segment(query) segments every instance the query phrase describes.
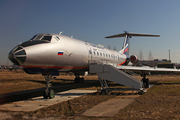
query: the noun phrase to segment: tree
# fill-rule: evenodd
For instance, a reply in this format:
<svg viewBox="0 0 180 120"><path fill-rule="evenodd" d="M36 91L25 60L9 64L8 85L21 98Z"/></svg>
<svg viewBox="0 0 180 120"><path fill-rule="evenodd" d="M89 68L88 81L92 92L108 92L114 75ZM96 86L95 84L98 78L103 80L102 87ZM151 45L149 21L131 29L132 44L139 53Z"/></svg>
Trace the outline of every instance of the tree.
<svg viewBox="0 0 180 120"><path fill-rule="evenodd" d="M110 45L108 45L108 49L111 49Z"/></svg>
<svg viewBox="0 0 180 120"><path fill-rule="evenodd" d="M114 50L117 51L115 46L114 45Z"/></svg>
<svg viewBox="0 0 180 120"><path fill-rule="evenodd" d="M143 60L143 54L141 49L139 52L139 59L142 60Z"/></svg>
<svg viewBox="0 0 180 120"><path fill-rule="evenodd" d="M153 57L151 51L149 51L148 60L153 60Z"/></svg>

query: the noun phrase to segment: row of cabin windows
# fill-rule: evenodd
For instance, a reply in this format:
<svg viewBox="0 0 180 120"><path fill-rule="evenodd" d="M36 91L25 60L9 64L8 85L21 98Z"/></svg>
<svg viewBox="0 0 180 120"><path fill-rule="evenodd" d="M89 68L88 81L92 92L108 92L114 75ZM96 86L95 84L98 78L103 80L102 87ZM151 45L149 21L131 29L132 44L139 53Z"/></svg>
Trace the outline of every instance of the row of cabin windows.
<svg viewBox="0 0 180 120"><path fill-rule="evenodd" d="M99 52L97 52L93 51L93 54L99 56L101 56L109 58L118 59L119 61L119 56L116 56L112 55ZM89 53L92 54L91 50L89 50Z"/></svg>

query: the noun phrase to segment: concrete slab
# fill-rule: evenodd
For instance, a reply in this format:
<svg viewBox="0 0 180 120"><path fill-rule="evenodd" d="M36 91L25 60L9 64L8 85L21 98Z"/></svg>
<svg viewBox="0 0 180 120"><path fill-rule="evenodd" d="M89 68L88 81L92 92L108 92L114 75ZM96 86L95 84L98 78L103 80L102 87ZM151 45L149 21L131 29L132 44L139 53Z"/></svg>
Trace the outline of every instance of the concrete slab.
<svg viewBox="0 0 180 120"><path fill-rule="evenodd" d="M94 116L98 117L107 116L114 116L116 114L122 109L134 101L135 98L139 97L139 95L129 95L127 96L118 96L115 98L109 99L109 100L99 104L95 106L91 109L86 110L82 115L85 116Z"/></svg>
<svg viewBox="0 0 180 120"><path fill-rule="evenodd" d="M62 92L56 93L56 94L55 98L51 99L44 99L43 96L38 97L30 99L31 100L26 100L15 102L14 102L7 104L0 105L0 110L15 111L22 111L26 112L33 111L40 109L44 107L50 106L61 102L66 101L70 99L72 99L76 97L80 97L80 96L95 92L97 91L95 90L79 90L74 89L70 90Z"/></svg>

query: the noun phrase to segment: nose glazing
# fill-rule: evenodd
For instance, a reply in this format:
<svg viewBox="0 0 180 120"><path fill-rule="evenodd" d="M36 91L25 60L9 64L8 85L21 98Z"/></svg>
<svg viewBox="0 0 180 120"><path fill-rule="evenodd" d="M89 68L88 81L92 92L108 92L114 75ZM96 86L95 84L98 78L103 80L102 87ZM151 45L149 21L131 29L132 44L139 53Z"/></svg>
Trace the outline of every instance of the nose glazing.
<svg viewBox="0 0 180 120"><path fill-rule="evenodd" d="M15 65L19 65L24 63L26 59L26 51L20 46L18 46L10 52L8 57L10 61L14 63Z"/></svg>

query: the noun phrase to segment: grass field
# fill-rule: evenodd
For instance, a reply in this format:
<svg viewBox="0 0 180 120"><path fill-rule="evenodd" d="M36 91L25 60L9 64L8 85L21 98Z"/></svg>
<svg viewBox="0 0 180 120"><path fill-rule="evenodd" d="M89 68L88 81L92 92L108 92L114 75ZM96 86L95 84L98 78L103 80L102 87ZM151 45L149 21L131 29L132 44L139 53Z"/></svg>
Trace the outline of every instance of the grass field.
<svg viewBox="0 0 180 120"><path fill-rule="evenodd" d="M44 77L40 74L35 74L37 75L31 74L27 74L22 71L23 70L14 71L4 70L0 69L0 94L4 94L14 92L22 91L27 90L41 88L46 88L45 81ZM63 74L50 81L52 85L52 86L56 86L68 84L73 84L74 82L74 78L76 77L64 74ZM84 79L88 81L93 80L98 80L98 77L96 76L85 76Z"/></svg>
<svg viewBox="0 0 180 120"><path fill-rule="evenodd" d="M180 75L155 75L153 76L148 76L151 83L156 84L144 94L139 97L135 99L135 101L119 112L119 113L112 117L105 117L101 118L95 117L87 117L81 116L81 113L97 104L119 95L118 92L112 92L106 95L97 93L93 94L87 95L64 102L45 108L32 112L24 113L26 112L4 112L11 115L13 119L32 119L47 118L60 119L58 118L67 119L71 119L69 118L76 119L124 119L128 120L151 119L161 119L165 120L174 119L180 119ZM11 92L24 90L29 89L40 88L45 87L44 82L44 78L40 75L29 75L25 73L19 71L18 73L13 71L12 72L6 71L0 71L1 78L0 79L0 94ZM58 77L54 80L52 80L53 85L69 84L73 85L73 81L74 77L65 75L61 75L63 76ZM88 86L87 88L85 86L80 88L86 89L96 89L101 86L98 84L92 84L91 83L92 87ZM97 80L97 76L87 76L84 80ZM112 87L118 87L120 86L111 82Z"/></svg>

